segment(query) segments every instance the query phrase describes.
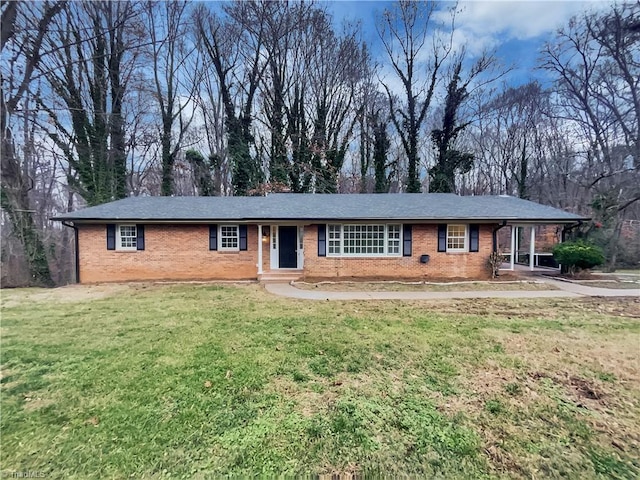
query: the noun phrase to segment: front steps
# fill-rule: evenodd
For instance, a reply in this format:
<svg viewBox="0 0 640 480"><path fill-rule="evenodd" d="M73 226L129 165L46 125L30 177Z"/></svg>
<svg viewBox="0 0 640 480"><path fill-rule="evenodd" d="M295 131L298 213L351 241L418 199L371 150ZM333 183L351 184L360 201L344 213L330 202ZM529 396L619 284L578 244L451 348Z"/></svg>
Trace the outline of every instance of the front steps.
<svg viewBox="0 0 640 480"><path fill-rule="evenodd" d="M289 283L293 281L299 280L303 275L303 270L299 269L294 269L290 270L274 270L266 272L258 276L258 280L262 283Z"/></svg>

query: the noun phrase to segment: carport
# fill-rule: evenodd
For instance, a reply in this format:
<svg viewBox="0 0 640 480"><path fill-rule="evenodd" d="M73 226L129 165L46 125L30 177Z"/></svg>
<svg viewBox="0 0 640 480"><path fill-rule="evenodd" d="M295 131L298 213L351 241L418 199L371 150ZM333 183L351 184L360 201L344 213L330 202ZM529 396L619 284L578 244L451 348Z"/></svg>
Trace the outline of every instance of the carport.
<svg viewBox="0 0 640 480"><path fill-rule="evenodd" d="M516 223L503 225L496 240L496 250L503 255L504 261L500 269L504 271L514 271L518 265L525 265L529 271L533 271L537 268L544 268L558 270L562 267L553 260L552 249L554 245L565 240L567 233L582 223L582 221L568 223ZM540 241L541 231L545 237Z"/></svg>

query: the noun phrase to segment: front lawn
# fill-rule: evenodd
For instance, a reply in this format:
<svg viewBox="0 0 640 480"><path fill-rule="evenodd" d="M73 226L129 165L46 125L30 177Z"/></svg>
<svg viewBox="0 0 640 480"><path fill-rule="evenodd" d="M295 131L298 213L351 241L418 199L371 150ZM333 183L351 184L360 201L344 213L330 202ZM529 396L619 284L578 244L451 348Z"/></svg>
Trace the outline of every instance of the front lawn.
<svg viewBox="0 0 640 480"><path fill-rule="evenodd" d="M485 299L411 302L393 301L302 301L272 297L257 285L140 285L108 287L72 287L48 291L28 290L2 291L1 466L4 477L33 471L50 478L206 478L222 476L345 474L392 477L499 478L632 478L640 475L640 352L640 299Z"/></svg>

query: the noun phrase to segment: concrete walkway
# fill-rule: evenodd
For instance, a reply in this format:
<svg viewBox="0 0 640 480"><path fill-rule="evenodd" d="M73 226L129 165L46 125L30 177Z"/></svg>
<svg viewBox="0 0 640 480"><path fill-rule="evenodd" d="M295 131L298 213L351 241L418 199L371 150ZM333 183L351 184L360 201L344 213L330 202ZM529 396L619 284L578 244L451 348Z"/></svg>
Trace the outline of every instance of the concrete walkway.
<svg viewBox="0 0 640 480"><path fill-rule="evenodd" d="M640 288L636 289L613 289L588 286L567 281L558 280L546 277L539 279L562 290L586 296L603 296L607 297L628 296L640 296Z"/></svg>
<svg viewBox="0 0 640 480"><path fill-rule="evenodd" d="M604 296L608 297L623 296L640 296L640 289L612 289L593 287L547 278L539 279L559 289L560 290L546 290L530 291L522 290L500 291L464 291L430 292L401 291L391 292L343 291L345 292L313 290L302 290L288 283L268 283L264 286L268 292L281 296L300 299L317 300L422 300L445 299L478 298L547 298L593 296Z"/></svg>

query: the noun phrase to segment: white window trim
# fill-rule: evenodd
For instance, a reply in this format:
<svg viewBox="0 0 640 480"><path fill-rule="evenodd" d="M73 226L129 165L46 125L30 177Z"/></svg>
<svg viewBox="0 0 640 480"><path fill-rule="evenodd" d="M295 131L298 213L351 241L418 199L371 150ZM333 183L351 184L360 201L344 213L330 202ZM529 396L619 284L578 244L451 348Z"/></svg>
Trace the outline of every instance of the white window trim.
<svg viewBox="0 0 640 480"><path fill-rule="evenodd" d="M278 229L279 229L278 225L271 225L271 240L270 245L271 243L270 258L270 268L273 270L278 269L278 262L279 258L278 251L278 237L279 233Z"/></svg>
<svg viewBox="0 0 640 480"><path fill-rule="evenodd" d="M137 251L137 226L134 224L116 224L116 251ZM134 230L134 236L136 239L136 245L131 247L127 246L128 247L122 246L122 242L121 229L123 227L132 227Z"/></svg>
<svg viewBox="0 0 640 480"><path fill-rule="evenodd" d="M220 224L218 227L218 250L221 251L236 252L240 250L240 244L239 225L235 224ZM222 227L234 227L236 231L237 247L223 247L222 236Z"/></svg>
<svg viewBox="0 0 640 480"><path fill-rule="evenodd" d="M446 233L446 252L451 253L465 253L469 251L469 224L447 224L446 227L447 228ZM449 248L449 226L457 226L464 227L464 247L460 248ZM460 238L456 236L455 238Z"/></svg>
<svg viewBox="0 0 640 480"><path fill-rule="evenodd" d="M387 224L377 223L352 223L344 224L333 223L329 224L326 224L325 230L326 234L326 256L328 257L341 258L377 258L398 257L402 257L403 253L403 229L402 224L394 223ZM344 226L355 226L367 226L371 225L380 226L384 226L384 245L383 243L384 253L344 253ZM339 247L340 253L330 253L329 248L329 235L330 225L338 225L340 229ZM399 226L399 232L400 236L398 253L389 253L389 226Z"/></svg>

